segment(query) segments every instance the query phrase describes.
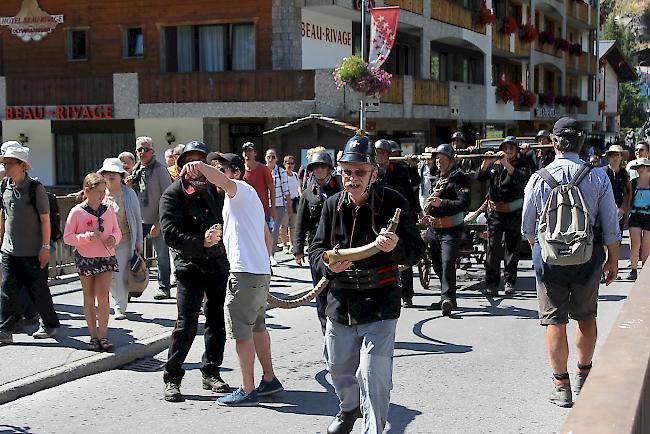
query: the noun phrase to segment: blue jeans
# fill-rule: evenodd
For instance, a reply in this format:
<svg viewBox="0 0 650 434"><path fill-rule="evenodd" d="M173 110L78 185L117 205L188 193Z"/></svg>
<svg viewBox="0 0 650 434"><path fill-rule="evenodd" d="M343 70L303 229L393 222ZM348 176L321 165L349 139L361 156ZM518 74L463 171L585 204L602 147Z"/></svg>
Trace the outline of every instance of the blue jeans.
<svg viewBox="0 0 650 434"><path fill-rule="evenodd" d="M325 357L336 393L340 400L340 411L350 412L360 406L363 414L363 419L361 432L365 434L382 433L387 420L392 386L392 374L396 319L379 321L352 326L342 325L328 318L326 326L325 341Z"/></svg>
<svg viewBox="0 0 650 434"><path fill-rule="evenodd" d="M157 264L157 270L159 289L163 290L166 292L170 291L171 287L170 278L171 274L171 270L169 249L161 233L156 237L147 237L152 244L156 254ZM143 234L147 235L153 225L149 224L143 224Z"/></svg>

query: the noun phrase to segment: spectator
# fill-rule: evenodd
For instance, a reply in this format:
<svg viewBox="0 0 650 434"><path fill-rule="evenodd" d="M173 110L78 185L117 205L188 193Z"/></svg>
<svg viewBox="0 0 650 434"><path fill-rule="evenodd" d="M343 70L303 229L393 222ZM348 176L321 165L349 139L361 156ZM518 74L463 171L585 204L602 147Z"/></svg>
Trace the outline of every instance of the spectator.
<svg viewBox="0 0 650 434"><path fill-rule="evenodd" d="M184 167L182 173L195 177L202 173L209 181L226 192L223 208L223 238L230 266L230 274L226 296L225 309L228 336L236 341L236 349L242 373L242 386L234 392L217 400L218 405L231 406L254 406L259 404L259 397L274 394L283 390L283 386L275 376L271 356L271 344L269 335L265 325L265 312L271 277L271 272L268 259L271 250L266 242L268 251L264 251L265 239L272 237L265 225L263 207L255 205L256 192L253 187L240 180L244 167L240 158L234 154L225 154L219 161L219 168L214 168L202 162L189 162ZM256 353L262 367L263 377L258 387L254 386L254 363Z"/></svg>
<svg viewBox="0 0 650 434"><path fill-rule="evenodd" d="M17 312L16 308L22 305L20 289L25 288L41 319L40 328L31 336L36 339L50 338L55 335L60 324L53 306L52 297L47 283L50 254L50 229L49 201L44 187L37 181L29 177L27 171L31 169L29 162L29 148L10 146L0 158L0 162L4 165L7 177L1 182L0 225L2 268L4 278L0 291L0 345L13 343L13 333L17 315L22 315L23 311Z"/></svg>
<svg viewBox="0 0 650 434"><path fill-rule="evenodd" d="M622 168L622 158L624 150L620 145L611 145L605 154L609 164L604 168L609 178L612 185L613 193L617 208L617 213L619 221L619 226L622 234L628 216L630 204L631 188L628 172Z"/></svg>
<svg viewBox="0 0 650 434"><path fill-rule="evenodd" d="M298 187L299 183L297 174L293 171L295 166L295 158L291 155L286 155L284 158L284 165L287 176L291 204L286 206L292 211L290 213L286 213L280 224L280 236L283 247L284 254L291 254L292 249L295 241L295 225L299 199L299 194Z"/></svg>
<svg viewBox="0 0 650 434"><path fill-rule="evenodd" d="M276 264L272 256L276 251L278 247L278 242L281 223L286 213L290 217L293 213L291 206L291 200L287 175L285 170L277 164L277 155L275 149L268 149L265 155L266 164L271 173L273 178L276 209L276 218L272 229L273 243L273 249L271 253L271 261L272 265Z"/></svg>
<svg viewBox="0 0 650 434"><path fill-rule="evenodd" d="M137 192L141 208L143 228L143 234L150 239L156 252L159 290L153 297L157 300L170 298L171 283L170 278L171 274L169 250L161 234L159 215L159 204L160 198L165 190L171 183L169 173L164 165L156 160L152 139L148 137L137 137L136 142L136 150L141 160L134 167L131 175L125 179L127 185L133 188Z"/></svg>
<svg viewBox="0 0 650 434"><path fill-rule="evenodd" d="M638 177L631 182L631 211L629 221L630 243L630 266L631 270L627 278L631 280L637 280L637 269L639 257L641 257L642 264L644 264L650 252L650 159L646 158L640 158L633 161L631 168L638 173Z"/></svg>
<svg viewBox="0 0 650 434"><path fill-rule="evenodd" d="M173 148L170 148L165 151L165 160L169 174L170 174L172 181L176 180L179 175L179 169L176 163L177 159L183 151L185 144L179 144Z"/></svg>
<svg viewBox="0 0 650 434"><path fill-rule="evenodd" d="M250 184L256 191L263 207L267 224L270 229L270 220L277 220L276 207L276 200L275 189L272 176L269 169L264 165L256 161L256 153L254 143L247 142L242 145L242 155L245 161L246 170L244 176L244 180Z"/></svg>
<svg viewBox="0 0 650 434"><path fill-rule="evenodd" d="M129 268L131 259L135 252L142 254L143 250L143 244L142 221L139 201L135 192L123 183L126 172L123 168L118 158L106 158L97 173L103 176L107 185L105 203L112 205L115 211L121 235L121 239L114 248L118 266L118 271L113 274L110 291L115 303L114 312L114 320L121 320L126 318L125 314L128 302L129 290L126 285L126 272Z"/></svg>
<svg viewBox="0 0 650 434"><path fill-rule="evenodd" d="M118 272L118 264L115 254L115 246L121 241L121 233L113 206L102 203L106 192L106 180L98 173L90 173L83 179L83 188L85 200L70 211L66 223L64 233L64 243L75 247L75 265L82 284L84 303L83 309L90 336L89 349L109 351L114 347L107 338L109 315L109 289L114 272Z"/></svg>
<svg viewBox="0 0 650 434"><path fill-rule="evenodd" d="M135 161L135 157L131 152L125 151L121 153L120 153L118 157L122 164L122 166L126 172L127 176L130 176L135 165L136 159Z"/></svg>
<svg viewBox="0 0 650 434"><path fill-rule="evenodd" d="M301 166L298 171L298 178L300 182L299 185L300 195L302 192L307 186L308 182L311 172L307 168L312 155L317 152L326 151L326 149L322 146L319 146L308 149L306 156L307 165Z"/></svg>
<svg viewBox="0 0 650 434"><path fill-rule="evenodd" d="M552 189L537 172L532 175L525 189L522 219L522 232L532 247L532 256L536 279L540 324L546 327L546 342L554 379L554 389L549 401L559 406L568 407L573 405L572 391L567 368L568 350L566 326L570 318L577 320L576 339L578 363L574 387L578 395L591 369L597 333L596 319L599 287L601 273L605 273L607 286L616 278L618 271L619 244L621 237L617 221L616 207L610 182L603 170L592 169L578 186L585 203L591 223L594 228L593 253L588 262L578 265L563 266L550 264L542 259L541 247L537 239L537 223ZM583 134L574 118L563 117L556 122L553 129L552 141L556 152L556 159L545 168L557 182L567 185L586 163L577 157L583 145Z"/></svg>
<svg viewBox="0 0 650 434"><path fill-rule="evenodd" d="M635 148L634 152L635 158L630 161L626 166L626 170L628 173L630 181L631 181L638 177L637 171L632 168L635 160L641 158L650 158L649 146L647 142L644 140L638 142Z"/></svg>

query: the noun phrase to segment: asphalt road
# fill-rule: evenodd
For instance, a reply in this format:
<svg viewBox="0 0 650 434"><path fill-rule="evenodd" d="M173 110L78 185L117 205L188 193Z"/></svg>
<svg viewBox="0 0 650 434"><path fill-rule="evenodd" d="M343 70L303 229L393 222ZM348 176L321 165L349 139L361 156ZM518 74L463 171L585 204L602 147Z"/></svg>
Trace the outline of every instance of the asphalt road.
<svg viewBox="0 0 650 434"><path fill-rule="evenodd" d="M416 279L415 309L403 309L397 330L392 396L387 433L553 433L558 431L568 411L550 404L547 400L552 384L544 343L544 329L539 326L530 261L522 261L516 296L486 298L474 290L460 290L459 310L448 319L423 308L438 298L435 289L423 291ZM184 403L173 404L162 401L163 382L160 368L167 352L128 366L77 380L0 406L0 433L81 433L90 432L153 433L202 432L253 433L323 433L337 409L337 400L328 381L322 356L322 338L315 311L312 305L289 311L273 309L268 312L267 323L271 333L276 371L287 390L277 397L266 400L257 408L222 408L214 402L216 395L201 388L200 364L202 337L198 335L186 364L187 372L181 388L187 399ZM599 308L600 348L632 284L620 281L601 290ZM290 266L286 262L276 270L275 282L287 293L308 281L308 269ZM228 342L222 377L233 386L240 385L233 342ZM471 269L470 278L479 276L482 269ZM575 366L575 356L572 352L569 366ZM466 287L476 281L459 282Z"/></svg>

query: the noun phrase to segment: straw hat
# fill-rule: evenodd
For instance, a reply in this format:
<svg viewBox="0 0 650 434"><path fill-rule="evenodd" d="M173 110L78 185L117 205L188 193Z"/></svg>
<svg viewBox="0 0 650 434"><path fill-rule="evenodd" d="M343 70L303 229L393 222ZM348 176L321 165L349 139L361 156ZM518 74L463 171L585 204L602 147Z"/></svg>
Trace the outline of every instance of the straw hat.
<svg viewBox="0 0 650 434"><path fill-rule="evenodd" d="M643 166L650 167L650 159L648 158L639 158L635 160L634 159L631 165L631 169L636 169Z"/></svg>
<svg viewBox="0 0 650 434"><path fill-rule="evenodd" d="M0 163L4 163L6 158L12 158L20 161L24 163L26 167L26 170L31 170L32 166L29 163L29 148L21 146L19 147L14 146L10 146L6 148L4 155L0 156Z"/></svg>
<svg viewBox="0 0 650 434"><path fill-rule="evenodd" d="M613 144L615 145L611 145L605 154L614 153L621 153L621 155L624 151L624 149L619 145Z"/></svg>

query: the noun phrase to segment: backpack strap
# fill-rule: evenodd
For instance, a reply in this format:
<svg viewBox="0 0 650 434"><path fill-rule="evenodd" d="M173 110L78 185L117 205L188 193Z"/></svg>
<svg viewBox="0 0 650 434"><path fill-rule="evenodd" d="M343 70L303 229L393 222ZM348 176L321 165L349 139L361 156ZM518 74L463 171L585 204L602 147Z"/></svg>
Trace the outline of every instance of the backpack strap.
<svg viewBox="0 0 650 434"><path fill-rule="evenodd" d="M0 209L4 209L4 193L6 190L9 182L9 178L5 176L0 183Z"/></svg>
<svg viewBox="0 0 650 434"><path fill-rule="evenodd" d="M585 163L581 168L579 172L574 176L569 184L568 183L569 188L572 188L580 184L583 179L587 176L593 167L590 163Z"/></svg>
<svg viewBox="0 0 650 434"><path fill-rule="evenodd" d="M540 168L536 173L553 189L559 186L560 185L558 181L554 178L546 168Z"/></svg>
<svg viewBox="0 0 650 434"><path fill-rule="evenodd" d="M36 200L36 193L38 186L42 184L37 180L30 178L29 191L30 199L29 199L38 217L40 218L40 214L37 207ZM48 207L49 205L49 197L48 199Z"/></svg>

